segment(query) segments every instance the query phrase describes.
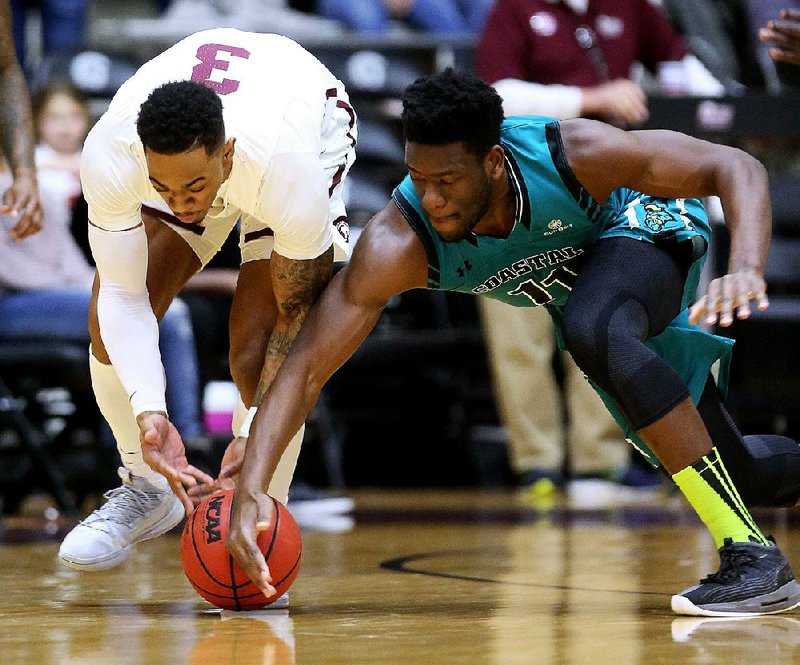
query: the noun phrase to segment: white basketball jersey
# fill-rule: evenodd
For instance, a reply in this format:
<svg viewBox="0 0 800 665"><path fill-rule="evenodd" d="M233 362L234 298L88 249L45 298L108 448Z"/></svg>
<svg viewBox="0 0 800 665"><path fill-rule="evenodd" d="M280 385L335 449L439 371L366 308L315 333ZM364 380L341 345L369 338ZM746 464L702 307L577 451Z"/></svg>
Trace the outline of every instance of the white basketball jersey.
<svg viewBox="0 0 800 665"><path fill-rule="evenodd" d="M287 254L292 258L310 258L320 254L319 242L331 243L326 209L309 215L308 201L293 201L283 194L292 182L304 182L326 190L326 197L314 197L327 207L327 188L321 165L318 178L314 172L323 149L321 135L331 93L343 86L317 59L292 40L276 35L251 33L223 27L192 34L142 66L117 92L108 109L88 135L83 154L81 176L91 223L104 230L118 231L139 225L141 204L169 210L148 179L144 150L135 128L140 106L155 88L170 81L192 80L206 84L221 96L227 138L236 137L234 161L230 176L220 188L209 217L236 209L274 227L277 250L282 240L294 236L294 242L287 241ZM292 205L302 205L297 214L292 211ZM319 231L307 225L319 225Z"/></svg>

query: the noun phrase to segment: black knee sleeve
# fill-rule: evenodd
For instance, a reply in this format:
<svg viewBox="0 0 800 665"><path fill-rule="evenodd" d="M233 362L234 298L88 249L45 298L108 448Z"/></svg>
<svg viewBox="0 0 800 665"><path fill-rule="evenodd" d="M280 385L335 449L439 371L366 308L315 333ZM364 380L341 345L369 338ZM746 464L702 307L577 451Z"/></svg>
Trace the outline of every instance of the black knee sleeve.
<svg viewBox="0 0 800 665"><path fill-rule="evenodd" d="M689 394L685 384L675 371L643 342L663 331L680 311L687 266L685 258L649 243L625 238L612 238L600 241L592 247L563 313L563 330L566 343L578 366L615 400L631 425L637 430L645 427L664 415Z"/></svg>
<svg viewBox="0 0 800 665"><path fill-rule="evenodd" d="M677 404L688 396L686 385L674 370L641 340L649 326L650 316L645 305L635 293L623 292L610 301L599 312L589 308L569 307L564 315L564 333L566 344L577 365L617 402L630 424L637 430L647 426L671 410Z"/></svg>

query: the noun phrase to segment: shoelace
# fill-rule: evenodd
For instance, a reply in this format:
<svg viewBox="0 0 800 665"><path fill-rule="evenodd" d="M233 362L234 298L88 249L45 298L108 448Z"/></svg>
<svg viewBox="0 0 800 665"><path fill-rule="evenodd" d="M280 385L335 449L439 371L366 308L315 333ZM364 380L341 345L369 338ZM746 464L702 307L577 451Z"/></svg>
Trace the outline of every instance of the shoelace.
<svg viewBox="0 0 800 665"><path fill-rule="evenodd" d="M746 567L751 563L755 561L758 557L751 552L742 550L730 545L727 545L720 549L720 567L719 571L711 574L701 580L701 584L709 582L723 584L734 582L739 580Z"/></svg>
<svg viewBox="0 0 800 665"><path fill-rule="evenodd" d="M103 496L107 501L102 507L95 511L81 523L85 526L102 529L104 522L129 523L146 515L149 511L149 502L152 497L146 492L128 485L124 485L106 492Z"/></svg>

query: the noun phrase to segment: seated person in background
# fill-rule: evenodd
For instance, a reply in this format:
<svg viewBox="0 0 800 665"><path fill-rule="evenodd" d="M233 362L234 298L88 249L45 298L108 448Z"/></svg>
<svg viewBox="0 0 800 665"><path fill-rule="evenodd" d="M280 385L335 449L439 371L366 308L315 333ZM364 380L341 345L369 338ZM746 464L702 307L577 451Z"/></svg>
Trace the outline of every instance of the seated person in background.
<svg viewBox="0 0 800 665"><path fill-rule="evenodd" d="M80 194L79 166L82 145L88 129L89 117L84 97L78 89L66 82L54 82L37 91L33 97L35 125L39 143L35 149L40 193L46 222L40 233L20 241L11 238L7 227L0 236L0 338L21 340L54 339L89 343L88 321L89 303L94 272L70 232L72 205ZM185 305L177 300L162 321L160 338L167 379L167 398L175 424L184 437L191 438L202 435L199 401L199 380L192 328ZM0 175L1 189L8 187L10 175L7 171Z"/></svg>
<svg viewBox="0 0 800 665"><path fill-rule="evenodd" d="M323 17L342 21L348 28L354 31L369 33L382 33L391 29L391 19L400 19L410 27L432 33L451 33L470 32L477 33L481 30L486 17L495 0L359 0L355 3L351 0L317 0L317 13Z"/></svg>
<svg viewBox="0 0 800 665"><path fill-rule="evenodd" d="M639 85L631 80L631 67L638 61L655 74L663 63L679 63L686 94L720 95L724 88L692 54L658 9L646 0L497 0L481 36L477 56L481 76L495 87L502 98L506 115L537 114L560 118L589 117L624 126L637 126L648 120L647 103L644 92Z"/></svg>

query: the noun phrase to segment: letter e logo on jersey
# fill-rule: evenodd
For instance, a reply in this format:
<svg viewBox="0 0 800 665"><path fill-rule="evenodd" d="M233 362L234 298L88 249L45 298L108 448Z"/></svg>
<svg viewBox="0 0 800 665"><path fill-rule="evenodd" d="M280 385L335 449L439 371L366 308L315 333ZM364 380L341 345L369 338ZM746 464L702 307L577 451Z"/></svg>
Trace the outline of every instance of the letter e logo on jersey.
<svg viewBox="0 0 800 665"><path fill-rule="evenodd" d="M206 524L204 528L206 535L206 543L208 544L221 541L220 525L221 505L223 500L222 496L211 498L206 513Z"/></svg>

